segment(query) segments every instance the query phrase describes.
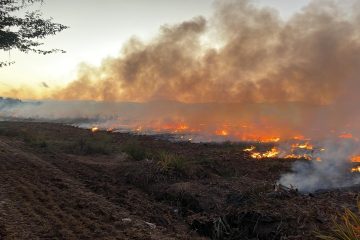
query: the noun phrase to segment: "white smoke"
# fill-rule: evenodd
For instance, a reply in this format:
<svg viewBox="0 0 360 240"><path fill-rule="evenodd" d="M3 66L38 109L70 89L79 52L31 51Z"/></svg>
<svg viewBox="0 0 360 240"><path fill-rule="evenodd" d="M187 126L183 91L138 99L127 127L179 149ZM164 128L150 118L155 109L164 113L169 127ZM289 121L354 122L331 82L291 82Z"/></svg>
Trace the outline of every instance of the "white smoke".
<svg viewBox="0 0 360 240"><path fill-rule="evenodd" d="M279 183L289 187L294 187L303 192L313 192L320 189L332 189L336 188L349 187L360 183L360 178L359 174L353 174L350 172L352 165L350 157L359 153L359 144L356 140L346 139L336 140L329 140L321 143L325 150L318 153L315 158L319 157L322 161L299 161L294 163L292 167L292 172L285 174L280 178Z"/></svg>
<svg viewBox="0 0 360 240"><path fill-rule="evenodd" d="M117 131L131 132L138 128L141 134L151 134L166 133L168 125L186 124L190 127L180 134L184 141L190 139L194 142L239 141L239 136L232 135L231 131L249 132L255 131L259 134L271 132L285 134L282 138L291 137L285 129L291 129L290 133L306 133L313 138L332 139L325 141L316 141L316 150L312 155L313 159L321 158L321 161L299 161L294 163L291 173L284 174L279 181L282 185L295 187L304 192L311 192L321 189L338 188L360 184L360 175L350 172L352 165L349 157L360 154L360 146L357 138L347 139L341 139L329 136L330 131L329 127L316 129L313 133L308 129L314 129L317 125L318 112L323 113L319 116L326 120L332 115L331 111L325 110L321 107L310 108L306 106L294 104L283 106L284 105L242 104L188 104L172 102L127 103L84 101L45 101L41 102L26 102L3 105L0 112L0 118L30 119L40 121L55 121L73 124L80 127L89 128L95 126L101 129L111 129ZM282 153L278 156L283 157L291 151L291 142L283 142L278 146ZM224 122L229 131L229 136L215 136L215 131L224 127ZM252 128L241 128L242 125L252 124ZM346 131L346 128L337 128L338 132ZM198 130L192 133L191 128ZM175 134L171 128L169 133ZM324 151L318 150L324 147ZM304 154L304 151L297 154Z"/></svg>

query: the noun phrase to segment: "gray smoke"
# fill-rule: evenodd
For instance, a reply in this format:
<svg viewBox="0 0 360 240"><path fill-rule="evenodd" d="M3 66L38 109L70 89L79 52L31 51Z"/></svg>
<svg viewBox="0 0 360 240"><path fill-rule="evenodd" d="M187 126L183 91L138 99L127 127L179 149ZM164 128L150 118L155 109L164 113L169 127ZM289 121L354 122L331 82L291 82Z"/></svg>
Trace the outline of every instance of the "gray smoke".
<svg viewBox="0 0 360 240"><path fill-rule="evenodd" d="M294 163L292 169L292 173L285 174L280 178L279 183L289 187L291 186L298 189L303 192L312 192L321 189L332 189L352 186L360 183L360 177L358 173L349 173L353 166L350 160L350 157L359 154L359 144L357 141L349 139L345 140L329 140L320 143L325 149L325 151L320 152L313 157L320 157L322 161L299 161Z"/></svg>

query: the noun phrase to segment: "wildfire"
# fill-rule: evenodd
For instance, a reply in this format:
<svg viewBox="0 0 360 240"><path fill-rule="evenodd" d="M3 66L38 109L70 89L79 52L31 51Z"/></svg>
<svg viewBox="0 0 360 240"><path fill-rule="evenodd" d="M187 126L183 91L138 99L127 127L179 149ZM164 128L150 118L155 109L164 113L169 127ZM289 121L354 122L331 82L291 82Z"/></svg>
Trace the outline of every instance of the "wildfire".
<svg viewBox="0 0 360 240"><path fill-rule="evenodd" d="M213 141L215 136L229 137L231 139L241 141L255 142L264 143L264 146L271 145L272 149L258 149L254 145L250 145L241 151L248 153L251 158L256 159L276 158L287 159L302 159L318 161L322 161L322 160L319 154L326 150L318 146L314 146L311 139L299 134L295 135L286 134L282 136L282 133L269 129L269 131L260 131L256 128L250 125L226 124L219 125L216 131L205 123L192 124L188 122L181 121L175 122L165 123L158 122L142 125L121 125L132 129L133 131L138 133L147 131L152 132L164 132L176 134L183 141L198 141L196 135L196 134L207 133L205 141ZM335 135L342 139L351 139L355 140L358 139L349 133L344 133L340 135ZM360 155L350 157L352 163L360 163ZM91 128L92 133L99 131L99 126L95 126ZM107 131L111 131L116 130L116 126L107 127ZM360 172L360 167L351 170ZM216 140L220 138L215 138Z"/></svg>
<svg viewBox="0 0 360 240"><path fill-rule="evenodd" d="M339 135L339 138L348 139L352 139L353 137L353 135L349 133L346 133Z"/></svg>
<svg viewBox="0 0 360 240"><path fill-rule="evenodd" d="M360 141L358 140L360 139L354 136L350 133L345 133L340 135L337 137L344 139L351 139L356 141Z"/></svg>
<svg viewBox="0 0 360 240"><path fill-rule="evenodd" d="M280 152L276 147L273 147L271 150L264 153L256 152L252 153L251 156L252 158L256 159L271 158L278 157L278 156Z"/></svg>
<svg viewBox="0 0 360 240"><path fill-rule="evenodd" d="M266 137L262 137L264 138L259 138L259 142L266 143L275 143L280 141L281 139L278 137L272 137L268 138Z"/></svg>
<svg viewBox="0 0 360 240"><path fill-rule="evenodd" d="M243 150L245 152L251 152L257 148L254 146L252 146Z"/></svg>
<svg viewBox="0 0 360 240"><path fill-rule="evenodd" d="M93 133L99 131L99 128L97 127L92 127L91 130Z"/></svg>
<svg viewBox="0 0 360 240"><path fill-rule="evenodd" d="M281 144L276 144L279 146L275 147L274 147L270 150L265 152L257 151L255 146L251 146L242 150L245 152L249 152L251 157L255 159L273 158L278 157L276 158L291 159L300 159L313 160L313 152L316 151L320 151L323 149L315 149L315 147L308 142L301 142L299 143L291 144L290 149L286 147L281 147ZM319 161L322 159L314 159Z"/></svg>
<svg viewBox="0 0 360 240"><path fill-rule="evenodd" d="M136 133L137 132L141 132L143 130L142 126L139 126L135 128Z"/></svg>
<svg viewBox="0 0 360 240"><path fill-rule="evenodd" d="M311 139L304 137L306 136L298 135L300 136L295 136L294 135L293 140L304 141L310 141Z"/></svg>
<svg viewBox="0 0 360 240"><path fill-rule="evenodd" d="M358 166L353 168L352 167L351 172L355 173L355 172L359 173L360 171L360 166Z"/></svg>
<svg viewBox="0 0 360 240"><path fill-rule="evenodd" d="M228 136L229 134L230 133L226 130L218 130L214 133L218 136Z"/></svg>
<svg viewBox="0 0 360 240"><path fill-rule="evenodd" d="M313 150L314 147L308 142L304 143L301 143L303 144L297 143L292 145L292 148L296 149L295 148L310 150Z"/></svg>
<svg viewBox="0 0 360 240"><path fill-rule="evenodd" d="M283 158L288 159L301 159L312 160L312 156L311 156L307 154L299 155L293 154L291 154L286 156ZM318 159L315 160L319 161Z"/></svg>
<svg viewBox="0 0 360 240"><path fill-rule="evenodd" d="M176 130L180 131L184 131L189 130L189 126L185 124L181 124L177 126Z"/></svg>
<svg viewBox="0 0 360 240"><path fill-rule="evenodd" d="M351 157L351 161L354 162L360 163L360 155L356 155L358 156L353 156Z"/></svg>

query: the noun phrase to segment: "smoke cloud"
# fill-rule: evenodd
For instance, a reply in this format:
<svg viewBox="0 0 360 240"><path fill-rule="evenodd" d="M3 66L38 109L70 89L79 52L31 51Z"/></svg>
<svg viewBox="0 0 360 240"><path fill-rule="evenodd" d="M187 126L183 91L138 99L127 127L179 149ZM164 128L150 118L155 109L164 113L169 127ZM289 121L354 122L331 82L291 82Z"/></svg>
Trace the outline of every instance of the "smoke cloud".
<svg viewBox="0 0 360 240"><path fill-rule="evenodd" d="M354 89L359 90L360 48L359 10L355 5L350 8L340 3L345 1L349 5L356 3L350 0L344 1L318 0L313 2L289 19L283 21L274 9L256 7L248 0L215 1L215 12L209 20L200 17L172 26L164 25L157 36L147 43L133 37L124 47L119 57L105 59L99 68L82 64L79 70L77 79L64 88L55 93L53 97L60 99L104 100L109 101L134 101L171 100L183 102L298 102L305 102L313 104L327 104L346 102L350 98L358 98Z"/></svg>
<svg viewBox="0 0 360 240"><path fill-rule="evenodd" d="M349 187L355 185L360 184L360 178L359 174L350 174L349 169L353 168L349 157L359 153L359 145L356 141L350 140L334 141L336 140L329 140L320 144L327 150L318 154L322 161L306 161L308 162L300 161L293 164L292 173L285 174L280 178L279 183L286 186L293 186L303 192L312 192L321 189L332 189L345 187Z"/></svg>
<svg viewBox="0 0 360 240"><path fill-rule="evenodd" d="M78 78L62 89L53 91L50 98L69 100L128 101L142 102L166 100L190 103L235 103L250 104L257 103L279 105L281 112L283 103L299 103L314 107L325 106L325 111L289 110L288 114L302 125L302 129L317 128L320 134L331 130L346 131L349 125L357 125L360 115L355 109L360 99L358 92L360 88L360 17L359 4L355 1L316 0L288 19L282 20L275 9L257 7L249 0L214 1L214 14L208 19L197 17L179 24L162 26L158 35L146 43L136 38L129 40L118 57L108 57L98 68L84 64L79 67ZM246 114L242 107L231 109Z"/></svg>

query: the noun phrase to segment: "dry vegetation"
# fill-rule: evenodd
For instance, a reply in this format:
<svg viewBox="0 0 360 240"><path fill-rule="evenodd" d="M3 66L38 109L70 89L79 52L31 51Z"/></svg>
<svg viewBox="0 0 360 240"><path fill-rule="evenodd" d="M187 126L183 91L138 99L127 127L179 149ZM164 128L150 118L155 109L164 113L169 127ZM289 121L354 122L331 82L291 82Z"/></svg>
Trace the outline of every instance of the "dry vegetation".
<svg viewBox="0 0 360 240"><path fill-rule="evenodd" d="M293 192L282 191L274 192L274 184L281 174L290 170L291 160L271 159L260 161L251 159L247 153L243 152L244 144L193 144L188 142L174 143L148 136L137 136L126 134L102 132L95 132L57 124L41 123L0 122L0 239L210 239L315 239L319 233L330 232L333 227L333 216L345 208L355 210L358 189L335 190L303 195Z"/></svg>
<svg viewBox="0 0 360 240"><path fill-rule="evenodd" d="M360 203L358 200L358 208L356 212L354 212L351 210L347 208L345 209L343 214L338 214L338 218L334 218L333 227L332 225L331 232L327 233L319 233L318 237L319 239L328 240L351 240L360 239Z"/></svg>

